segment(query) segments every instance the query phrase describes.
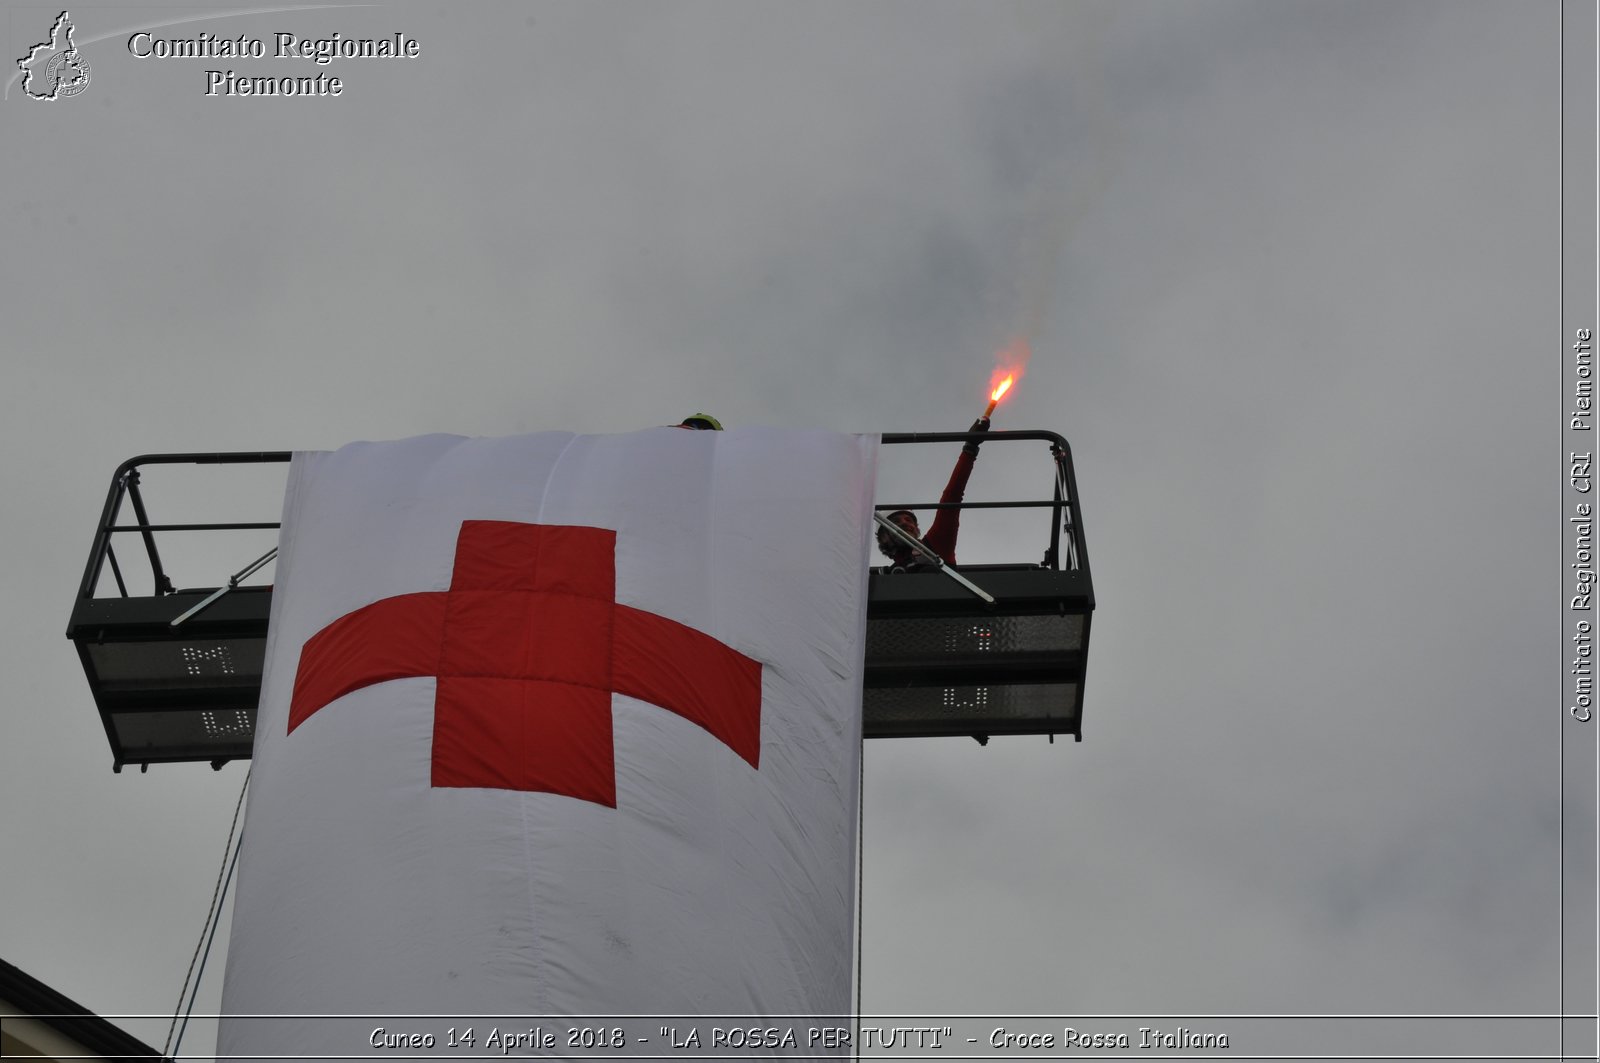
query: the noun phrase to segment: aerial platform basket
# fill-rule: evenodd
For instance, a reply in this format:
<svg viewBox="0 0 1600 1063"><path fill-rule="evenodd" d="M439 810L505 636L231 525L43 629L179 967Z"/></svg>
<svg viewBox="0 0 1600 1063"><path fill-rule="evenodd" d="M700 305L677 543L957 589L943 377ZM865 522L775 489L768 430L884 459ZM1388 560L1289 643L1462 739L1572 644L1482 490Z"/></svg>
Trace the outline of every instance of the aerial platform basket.
<svg viewBox="0 0 1600 1063"><path fill-rule="evenodd" d="M1050 522L1042 562L962 566L956 576L942 570L870 574L863 733L870 738L961 735L985 741L997 734L1082 735L1083 675L1094 602L1071 458L1066 440L1048 431L988 432L986 452L1028 443L1047 445L1050 482L1047 497L1024 501L963 503L960 509L1046 509ZM272 599L271 585L246 582L271 556L259 557L223 586L175 589L160 551L183 532L213 537L275 531L276 521L156 523L148 517L140 474L157 466L241 466L288 462L289 452L144 455L125 462L115 471L66 631L78 651L119 772L124 765L197 761L220 765L251 756ZM883 435L885 445L958 443L973 437L962 432ZM875 506L880 514L899 509L938 510L937 503L894 503Z"/></svg>

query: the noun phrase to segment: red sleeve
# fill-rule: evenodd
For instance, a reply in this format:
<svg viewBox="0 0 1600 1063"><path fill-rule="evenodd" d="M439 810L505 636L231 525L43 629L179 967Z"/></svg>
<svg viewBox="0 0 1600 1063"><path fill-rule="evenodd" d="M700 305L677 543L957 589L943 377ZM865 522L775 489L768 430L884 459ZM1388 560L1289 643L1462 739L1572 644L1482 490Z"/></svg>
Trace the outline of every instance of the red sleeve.
<svg viewBox="0 0 1600 1063"><path fill-rule="evenodd" d="M923 541L949 564L956 564L955 550L959 529L960 509L940 509ZM975 456L963 450L940 499L941 504L958 503L963 500L966 486L974 465Z"/></svg>

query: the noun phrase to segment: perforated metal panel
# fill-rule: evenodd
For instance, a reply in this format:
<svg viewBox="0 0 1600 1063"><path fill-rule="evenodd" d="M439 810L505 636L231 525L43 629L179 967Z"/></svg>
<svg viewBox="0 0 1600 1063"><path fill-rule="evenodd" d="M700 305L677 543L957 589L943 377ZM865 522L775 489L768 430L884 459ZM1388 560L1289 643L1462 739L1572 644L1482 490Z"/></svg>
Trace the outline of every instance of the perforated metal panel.
<svg viewBox="0 0 1600 1063"><path fill-rule="evenodd" d="M265 642L263 638L239 638L87 643L85 649L103 690L109 692L139 690L210 690L220 686L259 688L264 664Z"/></svg>
<svg viewBox="0 0 1600 1063"><path fill-rule="evenodd" d="M981 663L998 659L1018 660L1027 657L1054 659L1083 650L1084 617L1077 615L1048 615L891 618L870 621L867 636L867 660L877 665L908 661L948 663L962 661Z"/></svg>
<svg viewBox="0 0 1600 1063"><path fill-rule="evenodd" d="M193 760L217 761L251 756L255 713L262 675L265 638L231 638L85 643L80 646L117 764Z"/></svg>
<svg viewBox="0 0 1600 1063"><path fill-rule="evenodd" d="M873 737L900 737L955 734L988 735L1015 733L1037 734L1044 733L1077 734L1079 730L1079 691L1076 683L1041 683L980 686L869 688L864 693L864 716Z"/></svg>
<svg viewBox="0 0 1600 1063"><path fill-rule="evenodd" d="M123 760L133 762L152 760L205 760L251 756L254 731L254 709L213 708L176 711L134 711L111 713L108 719L113 738Z"/></svg>

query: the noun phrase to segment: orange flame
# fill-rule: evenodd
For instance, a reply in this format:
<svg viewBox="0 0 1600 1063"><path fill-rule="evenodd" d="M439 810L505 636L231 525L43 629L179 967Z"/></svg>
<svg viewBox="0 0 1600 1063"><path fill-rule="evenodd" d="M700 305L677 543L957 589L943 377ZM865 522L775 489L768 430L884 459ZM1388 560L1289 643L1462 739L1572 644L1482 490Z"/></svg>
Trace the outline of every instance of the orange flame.
<svg viewBox="0 0 1600 1063"><path fill-rule="evenodd" d="M996 366L991 377L990 401L984 415L985 419L990 416L1002 398L1006 396L1023 374L1031 354L1029 343L1025 337L1017 337L1004 349L996 353Z"/></svg>

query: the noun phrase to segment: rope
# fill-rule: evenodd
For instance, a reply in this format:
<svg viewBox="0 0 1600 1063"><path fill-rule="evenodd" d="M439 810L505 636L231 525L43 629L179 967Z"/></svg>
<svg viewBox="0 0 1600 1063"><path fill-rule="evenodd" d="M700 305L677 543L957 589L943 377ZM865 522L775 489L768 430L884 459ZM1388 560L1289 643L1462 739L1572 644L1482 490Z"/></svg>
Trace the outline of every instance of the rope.
<svg viewBox="0 0 1600 1063"><path fill-rule="evenodd" d="M250 774L248 769L235 808L219 872L207 916L190 962L161 1053L163 1057L167 1056L178 1020L178 1014L183 1008L184 999L195 971L196 960L200 957L202 946L207 943L208 930L213 931L212 922L218 910L225 879L231 876L232 861L230 857L230 849L235 860L237 855L233 842Z"/></svg>
<svg viewBox="0 0 1600 1063"><path fill-rule="evenodd" d="M187 1026L199 989L200 981L217 929L220 924L220 918L211 923L210 932L206 942L204 953L201 957L199 970L196 975L195 984L185 1011L182 1025L178 1029L177 1037L172 1047L172 1055L174 1059L178 1058L178 1049ZM241 845L236 845L233 850L232 859L229 864L226 880L223 885L222 896L226 897L227 887L231 880Z"/></svg>

